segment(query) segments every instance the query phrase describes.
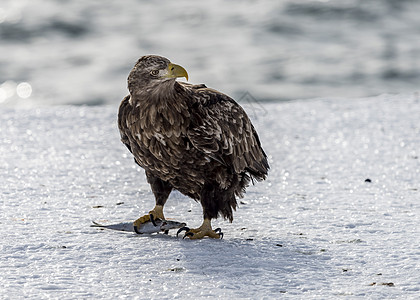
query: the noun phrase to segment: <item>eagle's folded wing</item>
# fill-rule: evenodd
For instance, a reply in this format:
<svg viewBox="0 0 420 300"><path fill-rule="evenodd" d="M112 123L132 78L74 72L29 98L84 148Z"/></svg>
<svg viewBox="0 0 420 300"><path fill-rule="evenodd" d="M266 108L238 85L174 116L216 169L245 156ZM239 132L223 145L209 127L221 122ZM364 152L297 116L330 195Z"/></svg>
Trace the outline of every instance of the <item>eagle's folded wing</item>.
<svg viewBox="0 0 420 300"><path fill-rule="evenodd" d="M262 148L257 134L250 120L244 110L231 98L217 91L206 88L197 89L194 98L194 103L190 112L190 125L187 132L187 136L195 148L206 154L209 158L217 161L231 169L234 173L239 174L243 172L247 172L254 178L258 180L264 179L267 174L268 168L267 158Z"/></svg>

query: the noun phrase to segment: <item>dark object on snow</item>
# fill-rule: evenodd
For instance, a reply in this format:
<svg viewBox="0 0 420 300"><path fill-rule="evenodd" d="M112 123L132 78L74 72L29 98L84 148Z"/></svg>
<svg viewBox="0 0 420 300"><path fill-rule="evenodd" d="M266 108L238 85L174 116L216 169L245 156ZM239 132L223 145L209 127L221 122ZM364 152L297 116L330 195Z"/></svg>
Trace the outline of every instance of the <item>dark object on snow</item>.
<svg viewBox="0 0 420 300"><path fill-rule="evenodd" d="M365 178L365 182L370 183L372 182L371 179L367 178L366 180Z"/></svg>
<svg viewBox="0 0 420 300"><path fill-rule="evenodd" d="M369 284L370 286L381 285L392 287L396 286L393 284L395 283L389 282L379 283L373 282L370 284Z"/></svg>
<svg viewBox="0 0 420 300"><path fill-rule="evenodd" d="M119 109L118 123L122 141L134 156L135 162L145 169L148 181L156 198L156 207L149 213L155 217L163 219L163 207L171 191L175 189L201 203L205 220L200 228L186 233L190 238L200 238L204 236L219 237L211 228L211 220L221 215L226 219L233 220L232 210L236 209L237 203L236 197L242 197L251 180L261 181L266 178L269 167L266 155L261 146L259 138L249 118L241 106L228 96L207 87L203 84L193 85L176 81L177 76L188 78L188 74L181 66L173 64L164 57L150 55L141 57L128 76L128 88L130 93L122 102ZM142 217L134 223L149 221L148 217Z"/></svg>

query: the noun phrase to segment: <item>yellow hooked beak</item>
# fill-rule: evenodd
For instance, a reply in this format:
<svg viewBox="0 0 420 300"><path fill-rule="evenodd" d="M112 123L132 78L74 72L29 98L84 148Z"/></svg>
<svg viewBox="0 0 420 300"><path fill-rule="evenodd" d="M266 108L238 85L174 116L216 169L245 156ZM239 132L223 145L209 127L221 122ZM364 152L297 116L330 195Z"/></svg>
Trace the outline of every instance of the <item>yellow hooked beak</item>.
<svg viewBox="0 0 420 300"><path fill-rule="evenodd" d="M171 63L170 62L167 68L167 74L163 77L168 78L170 78L185 77L188 82L188 74L187 72L182 66Z"/></svg>

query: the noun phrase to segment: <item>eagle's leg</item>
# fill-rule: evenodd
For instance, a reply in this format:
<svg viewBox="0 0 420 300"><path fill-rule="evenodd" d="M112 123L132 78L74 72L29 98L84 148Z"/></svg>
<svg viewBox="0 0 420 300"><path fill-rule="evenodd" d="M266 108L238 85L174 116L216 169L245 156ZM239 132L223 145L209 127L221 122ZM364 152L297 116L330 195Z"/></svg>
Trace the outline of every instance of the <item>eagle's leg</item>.
<svg viewBox="0 0 420 300"><path fill-rule="evenodd" d="M178 230L177 235L184 230L186 230L184 237L188 237L191 239L201 239L207 236L211 238L213 238L218 239L223 237L223 233L221 232L220 228L213 230L211 224L211 220L206 218L205 218L201 226L195 229L190 229L186 227L184 227Z"/></svg>
<svg viewBox="0 0 420 300"><path fill-rule="evenodd" d="M146 171L147 180L151 186L153 192L155 196L156 203L154 208L148 214L141 217L134 222L134 226L138 226L149 221L153 221L153 219L165 219L163 212L163 208L169 196L169 195L173 188L169 183L162 180L157 177L154 177L151 173Z"/></svg>
<svg viewBox="0 0 420 300"><path fill-rule="evenodd" d="M223 208L226 204L225 199L226 194L223 191L216 183L206 183L203 187L200 196L200 201L202 205L204 218L202 225L196 229L182 228L178 231L178 233L183 230L187 230L183 238L188 237L191 239L200 239L207 236L211 238L215 238L218 239L223 237L223 233L222 233L220 228L213 230L211 224L211 220L217 218L219 213Z"/></svg>

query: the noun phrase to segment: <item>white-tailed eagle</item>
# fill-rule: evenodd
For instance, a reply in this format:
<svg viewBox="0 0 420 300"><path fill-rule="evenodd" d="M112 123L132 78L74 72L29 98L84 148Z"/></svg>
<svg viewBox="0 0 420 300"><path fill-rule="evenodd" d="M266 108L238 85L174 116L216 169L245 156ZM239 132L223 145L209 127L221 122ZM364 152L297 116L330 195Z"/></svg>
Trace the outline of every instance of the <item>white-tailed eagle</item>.
<svg viewBox="0 0 420 300"><path fill-rule="evenodd" d="M266 155L262 149L258 135L247 115L240 105L226 95L203 85L194 85L175 81L179 77L185 77L188 81L188 75L185 69L160 56L148 55L140 58L130 73L128 79L129 95L125 97L119 108L118 123L122 141L134 156L135 162L145 169L147 179L155 196L156 204L152 211L134 222L134 227L157 218L164 219L163 208L171 191L175 189L201 203L203 210L204 222L198 229L182 228L187 231L184 236L193 239L206 237L221 238L220 229L212 230L211 220L220 216L233 221L232 209L236 209L238 197L242 197L250 181L254 179L258 181L265 179L269 168Z"/></svg>

